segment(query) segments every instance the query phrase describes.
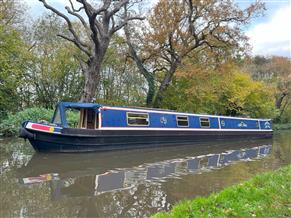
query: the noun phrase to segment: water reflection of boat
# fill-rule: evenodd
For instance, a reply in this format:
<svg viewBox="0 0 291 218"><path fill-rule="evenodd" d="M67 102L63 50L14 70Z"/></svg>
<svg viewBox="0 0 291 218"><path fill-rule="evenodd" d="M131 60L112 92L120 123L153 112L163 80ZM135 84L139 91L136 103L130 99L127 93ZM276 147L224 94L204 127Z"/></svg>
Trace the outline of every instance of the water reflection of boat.
<svg viewBox="0 0 291 218"><path fill-rule="evenodd" d="M38 183L49 182L51 186L53 199L68 196L92 196L107 192L127 189L149 181L159 181L164 179L211 169L215 168L219 168L234 162L242 160L250 160L268 155L271 151L272 146L270 141L257 141L243 146L243 142L235 145L216 146L211 150L211 154L198 148L194 149L188 146L184 147L181 151L179 146L180 155L175 148L165 151L154 149L150 150L146 149L142 154L137 154L138 151L111 152L102 154L88 154L80 159L80 155L44 155L36 154L26 166L20 169L21 182L26 185ZM108 159L111 155L112 159ZM159 161L156 157L160 157Z"/></svg>

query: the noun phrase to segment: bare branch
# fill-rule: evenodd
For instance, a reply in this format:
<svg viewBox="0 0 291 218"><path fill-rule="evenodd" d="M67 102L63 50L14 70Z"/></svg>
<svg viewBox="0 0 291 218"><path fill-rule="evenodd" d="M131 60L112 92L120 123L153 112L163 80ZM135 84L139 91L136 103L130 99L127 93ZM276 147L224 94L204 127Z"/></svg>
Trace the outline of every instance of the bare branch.
<svg viewBox="0 0 291 218"><path fill-rule="evenodd" d="M86 46L87 47L89 46L85 43L81 41L79 37L75 31L71 22L69 18L65 15L53 7L47 4L46 0L40 0L38 1L42 2L45 7L53 12L64 19L67 23L69 31L71 32L74 38L74 44L78 46L78 48L83 48L82 51L85 50Z"/></svg>
<svg viewBox="0 0 291 218"><path fill-rule="evenodd" d="M100 42L98 36L98 24L95 23L97 15L103 11L106 10L104 7L99 8L101 9L96 10L85 0L77 0L83 4L84 8L89 20L90 28L92 32L91 37L94 42L95 46L95 50L98 50L99 45L100 47Z"/></svg>
<svg viewBox="0 0 291 218"><path fill-rule="evenodd" d="M88 26L86 22L82 16L80 14L76 13L74 9L71 10L68 6L66 7L65 8L69 14L70 14L78 18L86 29L88 29Z"/></svg>
<svg viewBox="0 0 291 218"><path fill-rule="evenodd" d="M69 0L71 7L74 13L75 12L79 12L83 9L85 8L83 7L78 8L80 9L75 9L73 4L71 0Z"/></svg>
<svg viewBox="0 0 291 218"><path fill-rule="evenodd" d="M129 52L131 56L131 58L135 61L138 68L145 78L149 78L154 76L145 68L145 67L141 59L138 55L135 49L134 48L133 43L132 45L129 31L128 26L125 26L124 30L126 38L126 42L129 48Z"/></svg>
<svg viewBox="0 0 291 218"><path fill-rule="evenodd" d="M107 16L109 17L109 18L115 14L123 7L130 2L128 1L130 0L123 0L118 3L120 4L116 4L114 8L111 12L109 12Z"/></svg>
<svg viewBox="0 0 291 218"><path fill-rule="evenodd" d="M135 20L143 20L146 18L144 17L135 16L133 17L125 18L125 20L118 25L114 27L112 27L112 29L110 31L110 35L114 34L116 32L125 26L128 22L128 21Z"/></svg>
<svg viewBox="0 0 291 218"><path fill-rule="evenodd" d="M37 44L37 42L33 42L33 44L26 50L31 51Z"/></svg>
<svg viewBox="0 0 291 218"><path fill-rule="evenodd" d="M66 40L71 42L75 44L79 49L88 55L89 58L91 55L91 53L85 48L79 45L74 38L70 38L67 36L61 34L57 34L57 36L62 37L60 38L66 39Z"/></svg>

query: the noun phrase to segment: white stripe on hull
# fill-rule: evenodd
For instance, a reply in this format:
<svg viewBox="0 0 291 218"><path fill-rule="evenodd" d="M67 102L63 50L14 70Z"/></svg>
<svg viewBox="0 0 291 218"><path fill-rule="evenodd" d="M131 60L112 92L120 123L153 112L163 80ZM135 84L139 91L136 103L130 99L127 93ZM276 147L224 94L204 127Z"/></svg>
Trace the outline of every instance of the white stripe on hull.
<svg viewBox="0 0 291 218"><path fill-rule="evenodd" d="M163 131L216 131L220 132L227 131L244 132L244 131L257 132L270 132L274 131L271 129L217 129L219 128L213 129L194 128L156 128L142 128L124 127L101 127L100 130L145 130L158 131L156 130Z"/></svg>

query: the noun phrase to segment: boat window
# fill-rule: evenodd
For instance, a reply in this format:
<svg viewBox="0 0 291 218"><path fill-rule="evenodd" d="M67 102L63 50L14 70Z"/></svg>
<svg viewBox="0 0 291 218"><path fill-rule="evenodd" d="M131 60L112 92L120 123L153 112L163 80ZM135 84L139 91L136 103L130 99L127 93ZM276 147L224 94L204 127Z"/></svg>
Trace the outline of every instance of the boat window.
<svg viewBox="0 0 291 218"><path fill-rule="evenodd" d="M200 118L200 127L203 128L209 128L210 127L210 123L209 118Z"/></svg>
<svg viewBox="0 0 291 218"><path fill-rule="evenodd" d="M66 113L66 117L67 123L69 128L77 128L79 126L80 118L80 111L77 109L67 108L65 112Z"/></svg>
<svg viewBox="0 0 291 218"><path fill-rule="evenodd" d="M137 113L127 112L127 124L130 126L148 126L149 124L149 114L147 113Z"/></svg>
<svg viewBox="0 0 291 218"><path fill-rule="evenodd" d="M189 126L188 117L188 116L176 116L177 126L180 127L188 127Z"/></svg>

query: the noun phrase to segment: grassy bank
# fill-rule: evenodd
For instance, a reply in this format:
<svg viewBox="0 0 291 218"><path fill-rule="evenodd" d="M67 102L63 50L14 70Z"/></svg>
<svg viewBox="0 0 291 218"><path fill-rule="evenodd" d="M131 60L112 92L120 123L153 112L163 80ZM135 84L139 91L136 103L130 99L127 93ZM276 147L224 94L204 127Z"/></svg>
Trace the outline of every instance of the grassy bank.
<svg viewBox="0 0 291 218"><path fill-rule="evenodd" d="M277 123L276 125L275 123L273 129L276 130L286 130L291 129L291 123Z"/></svg>
<svg viewBox="0 0 291 218"><path fill-rule="evenodd" d="M182 202L178 203L169 213L159 213L153 216L155 218L159 218L174 217L178 218L195 217L272 217L291 217L291 164L276 171L262 174L257 176L250 180L234 186L229 187L218 193L214 193L208 197L200 197Z"/></svg>

